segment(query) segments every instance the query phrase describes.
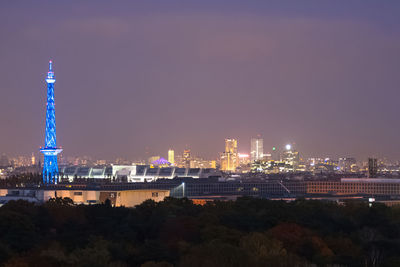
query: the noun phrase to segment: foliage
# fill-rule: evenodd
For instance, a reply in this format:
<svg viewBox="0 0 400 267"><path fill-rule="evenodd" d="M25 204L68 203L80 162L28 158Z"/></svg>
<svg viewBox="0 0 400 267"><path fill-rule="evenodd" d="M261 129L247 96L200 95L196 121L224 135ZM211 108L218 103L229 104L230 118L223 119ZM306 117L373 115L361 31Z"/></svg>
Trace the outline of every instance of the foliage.
<svg viewBox="0 0 400 267"><path fill-rule="evenodd" d="M5 266L137 266L153 267L186 266L283 266L400 266L400 209L396 207L391 208L375 203L371 208L367 204L350 202L343 205L329 202L299 200L291 202L273 201L246 197L234 201L209 203L203 206L195 205L188 199L167 198L162 202L146 201L135 208L113 207L103 204L86 206L82 205L74 205L70 199L55 198L42 205L37 205L23 201L11 201L0 208L0 265Z"/></svg>

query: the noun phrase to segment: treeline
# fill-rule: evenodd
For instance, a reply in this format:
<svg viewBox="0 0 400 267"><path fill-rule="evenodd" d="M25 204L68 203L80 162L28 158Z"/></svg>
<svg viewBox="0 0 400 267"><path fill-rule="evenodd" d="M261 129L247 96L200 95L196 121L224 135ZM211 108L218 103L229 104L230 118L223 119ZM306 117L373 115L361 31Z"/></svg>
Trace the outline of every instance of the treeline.
<svg viewBox="0 0 400 267"><path fill-rule="evenodd" d="M84 206L75 206L70 199L54 199L42 205L36 205L22 201L10 202L0 208L0 261L3 266L152 266L202 266L206 267L223 266L400 266L400 209L395 207L391 208L375 203L371 208L367 204L351 202L341 205L329 202L298 200L290 203L250 198L243 198L230 202L214 202L204 206L194 205L190 200L168 198L164 201L157 203L149 200L135 208L113 207L107 204Z"/></svg>

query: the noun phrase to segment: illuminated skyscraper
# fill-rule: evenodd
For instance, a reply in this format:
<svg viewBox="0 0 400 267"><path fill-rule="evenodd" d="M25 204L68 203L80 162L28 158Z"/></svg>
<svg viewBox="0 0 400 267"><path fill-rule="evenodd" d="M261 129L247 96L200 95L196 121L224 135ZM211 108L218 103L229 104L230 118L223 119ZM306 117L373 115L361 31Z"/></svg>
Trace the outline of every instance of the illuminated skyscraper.
<svg viewBox="0 0 400 267"><path fill-rule="evenodd" d="M174 150L170 149L168 151L168 162L172 164L170 165L175 165L175 163Z"/></svg>
<svg viewBox="0 0 400 267"><path fill-rule="evenodd" d="M289 144L288 143L285 147L285 149L282 154L282 157L281 162L282 160L285 164L285 168L284 168L286 172L293 172L297 170L299 163L299 153Z"/></svg>
<svg viewBox="0 0 400 267"><path fill-rule="evenodd" d="M263 139L261 138L252 138L251 141L251 162L257 161L263 159Z"/></svg>
<svg viewBox="0 0 400 267"><path fill-rule="evenodd" d="M225 152L227 152L231 153L236 154L237 157L237 140L235 139L225 139Z"/></svg>
<svg viewBox="0 0 400 267"><path fill-rule="evenodd" d="M183 153L182 161L183 167L188 168L190 168L191 155L190 150L191 149L185 149Z"/></svg>
<svg viewBox="0 0 400 267"><path fill-rule="evenodd" d="M225 150L226 151L221 154L221 170L224 171L235 171L236 169L239 165L239 161L237 149L237 140L235 139L225 139Z"/></svg>
<svg viewBox="0 0 400 267"><path fill-rule="evenodd" d="M47 84L47 97L46 118L45 141L45 147L39 150L44 154L43 179L43 184L53 184L57 183L59 171L58 169L57 156L63 150L57 147L56 138L56 128L55 109L54 90L55 76L52 67L52 61L49 61L49 70L47 74L46 80Z"/></svg>

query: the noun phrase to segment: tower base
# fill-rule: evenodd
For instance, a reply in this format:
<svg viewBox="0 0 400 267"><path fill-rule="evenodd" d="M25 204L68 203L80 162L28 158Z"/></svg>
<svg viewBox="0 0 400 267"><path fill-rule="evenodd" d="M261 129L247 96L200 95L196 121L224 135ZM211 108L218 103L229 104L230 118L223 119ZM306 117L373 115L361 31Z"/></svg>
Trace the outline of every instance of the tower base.
<svg viewBox="0 0 400 267"><path fill-rule="evenodd" d="M62 150L63 149L55 148L45 148L41 149L41 151L44 155L43 176L43 183L46 184L57 184L59 176L59 172L57 158L57 154L59 154Z"/></svg>
<svg viewBox="0 0 400 267"><path fill-rule="evenodd" d="M43 183L46 184L57 184L59 176L59 173L57 161L57 156L46 156L46 154L44 158L43 175Z"/></svg>

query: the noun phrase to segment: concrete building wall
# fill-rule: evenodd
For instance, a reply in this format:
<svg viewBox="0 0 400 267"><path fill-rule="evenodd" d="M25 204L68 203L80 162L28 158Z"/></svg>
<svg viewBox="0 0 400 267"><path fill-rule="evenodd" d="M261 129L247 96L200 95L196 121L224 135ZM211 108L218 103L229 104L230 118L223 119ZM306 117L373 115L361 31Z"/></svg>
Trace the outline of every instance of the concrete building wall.
<svg viewBox="0 0 400 267"><path fill-rule="evenodd" d="M118 206L133 207L142 203L146 200L151 199L157 202L165 200L164 199L164 198L169 196L170 194L169 190L164 190L150 189L148 190L134 190L120 191L117 193L116 204L114 205Z"/></svg>
<svg viewBox="0 0 400 267"><path fill-rule="evenodd" d="M100 191L92 190L38 190L37 195L38 199L42 201L47 201L51 198L58 197L64 198L68 198L72 199L75 204L103 203L108 197L113 205L118 206L133 207L140 204L146 200L151 199L157 202L164 200L164 198L169 196L169 190L147 189L145 190L134 190L114 191L110 191L98 190Z"/></svg>
<svg viewBox="0 0 400 267"><path fill-rule="evenodd" d="M0 189L0 196L6 196L8 193L8 189Z"/></svg>

